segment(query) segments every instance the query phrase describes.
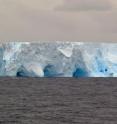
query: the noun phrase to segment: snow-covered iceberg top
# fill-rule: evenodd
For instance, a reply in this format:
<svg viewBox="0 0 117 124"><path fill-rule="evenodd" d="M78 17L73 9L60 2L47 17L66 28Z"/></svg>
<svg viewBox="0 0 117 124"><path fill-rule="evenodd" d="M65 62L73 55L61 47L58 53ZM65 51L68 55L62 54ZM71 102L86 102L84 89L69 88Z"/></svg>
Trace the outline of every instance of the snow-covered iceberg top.
<svg viewBox="0 0 117 124"><path fill-rule="evenodd" d="M32 43L28 42L11 42L7 43L1 43L0 46L0 76L8 76L29 77L117 77L117 44L115 43L93 43L73 42L55 42L51 43L45 42Z"/></svg>

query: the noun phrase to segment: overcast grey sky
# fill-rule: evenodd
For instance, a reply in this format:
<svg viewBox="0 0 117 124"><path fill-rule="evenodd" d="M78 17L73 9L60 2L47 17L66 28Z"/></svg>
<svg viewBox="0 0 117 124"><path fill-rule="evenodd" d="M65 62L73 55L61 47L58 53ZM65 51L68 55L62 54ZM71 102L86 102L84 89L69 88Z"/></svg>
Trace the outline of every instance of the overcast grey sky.
<svg viewBox="0 0 117 124"><path fill-rule="evenodd" d="M112 42L117 41L117 0L0 0L0 37L1 41L10 40L10 41L14 40L21 41L53 41L57 40L74 41L99 41L108 42L108 41Z"/></svg>

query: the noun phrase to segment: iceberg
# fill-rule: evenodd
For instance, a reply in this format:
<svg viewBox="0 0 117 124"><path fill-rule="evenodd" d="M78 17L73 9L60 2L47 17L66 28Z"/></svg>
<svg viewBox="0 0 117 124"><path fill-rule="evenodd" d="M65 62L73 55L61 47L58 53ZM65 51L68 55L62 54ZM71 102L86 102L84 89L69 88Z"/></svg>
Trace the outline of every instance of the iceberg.
<svg viewBox="0 0 117 124"><path fill-rule="evenodd" d="M85 77L117 77L117 43L94 43L72 42L7 42L5 43L0 43L0 76L2 77L6 76L15 77L13 76L20 77L74 77L78 78Z"/></svg>

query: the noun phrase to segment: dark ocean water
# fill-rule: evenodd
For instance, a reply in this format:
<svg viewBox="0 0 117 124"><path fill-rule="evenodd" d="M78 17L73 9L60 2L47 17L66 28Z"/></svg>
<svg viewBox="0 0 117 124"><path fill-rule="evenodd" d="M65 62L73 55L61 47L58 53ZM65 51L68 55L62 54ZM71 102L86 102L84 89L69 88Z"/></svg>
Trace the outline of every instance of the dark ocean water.
<svg viewBox="0 0 117 124"><path fill-rule="evenodd" d="M117 124L117 78L86 78L82 79L68 78L0 78L0 124Z"/></svg>

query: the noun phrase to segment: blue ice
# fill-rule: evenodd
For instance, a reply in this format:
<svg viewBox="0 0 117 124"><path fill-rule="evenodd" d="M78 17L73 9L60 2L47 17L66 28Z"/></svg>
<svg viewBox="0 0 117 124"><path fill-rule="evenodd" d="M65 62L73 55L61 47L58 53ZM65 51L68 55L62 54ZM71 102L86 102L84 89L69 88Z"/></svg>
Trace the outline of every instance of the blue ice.
<svg viewBox="0 0 117 124"><path fill-rule="evenodd" d="M50 42L52 43L46 42L30 42L10 42L8 43L0 43L0 76L4 76L29 77L74 77L78 78L83 77L117 77L117 44L115 43L93 43L73 42Z"/></svg>

